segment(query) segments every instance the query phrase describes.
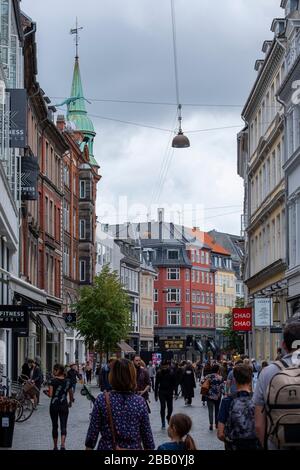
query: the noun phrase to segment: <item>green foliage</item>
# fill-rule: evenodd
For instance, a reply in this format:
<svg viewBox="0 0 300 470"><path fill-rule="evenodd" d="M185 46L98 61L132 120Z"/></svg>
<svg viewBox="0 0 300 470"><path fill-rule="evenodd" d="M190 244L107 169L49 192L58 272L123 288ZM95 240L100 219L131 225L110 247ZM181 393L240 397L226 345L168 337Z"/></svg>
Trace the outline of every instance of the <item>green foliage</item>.
<svg viewBox="0 0 300 470"><path fill-rule="evenodd" d="M127 338L131 328L131 306L130 299L120 282L117 272L110 272L109 267L105 266L100 275L96 276L93 286L87 286L82 288L80 292L80 298L75 307L77 318L76 328L85 339L88 344L97 348L99 352L113 350L121 339Z"/></svg>
<svg viewBox="0 0 300 470"><path fill-rule="evenodd" d="M230 309L230 313L226 314L227 326L223 333L226 338L227 338L228 342L228 351L233 350L240 352L244 349L244 346L243 339L237 332L233 331L232 309ZM238 308L243 308L244 306L244 299L238 298L237 297L235 307Z"/></svg>

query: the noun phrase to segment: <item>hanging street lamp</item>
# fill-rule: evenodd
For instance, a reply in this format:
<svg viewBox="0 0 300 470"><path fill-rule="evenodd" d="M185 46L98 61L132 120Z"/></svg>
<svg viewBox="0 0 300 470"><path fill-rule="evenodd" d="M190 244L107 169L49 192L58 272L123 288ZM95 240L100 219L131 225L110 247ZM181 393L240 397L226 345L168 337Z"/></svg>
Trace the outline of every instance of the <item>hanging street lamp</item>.
<svg viewBox="0 0 300 470"><path fill-rule="evenodd" d="M182 123L182 117L181 112L182 106L180 103L178 106L178 113L179 129L178 133L174 138L172 143L172 147L175 148L189 148L190 146L190 142L188 138L183 134L181 123Z"/></svg>

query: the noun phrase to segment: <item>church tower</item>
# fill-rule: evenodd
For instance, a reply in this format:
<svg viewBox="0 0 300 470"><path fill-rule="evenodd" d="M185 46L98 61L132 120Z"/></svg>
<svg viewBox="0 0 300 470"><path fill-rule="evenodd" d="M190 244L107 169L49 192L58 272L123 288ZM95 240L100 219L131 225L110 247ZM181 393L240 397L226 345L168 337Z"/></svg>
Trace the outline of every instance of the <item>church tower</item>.
<svg viewBox="0 0 300 470"><path fill-rule="evenodd" d="M75 29L70 31L72 34L76 34L76 53L71 94L68 106L67 120L73 122L77 130L81 132L84 136L84 141L88 146L91 165L98 167L99 166L94 156L94 141L96 134L92 120L89 117L86 108L86 100L84 96L83 88L79 64L78 45L78 39L79 41L78 33L79 29L77 25Z"/></svg>

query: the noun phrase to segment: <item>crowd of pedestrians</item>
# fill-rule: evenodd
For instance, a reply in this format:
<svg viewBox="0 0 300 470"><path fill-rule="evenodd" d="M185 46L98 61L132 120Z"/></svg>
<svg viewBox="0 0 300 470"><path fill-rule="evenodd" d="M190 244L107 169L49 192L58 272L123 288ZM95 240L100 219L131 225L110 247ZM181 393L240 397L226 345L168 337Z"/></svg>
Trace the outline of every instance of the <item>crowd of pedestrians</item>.
<svg viewBox="0 0 300 470"><path fill-rule="evenodd" d="M95 374L89 362L83 365L72 364L67 368L59 364L55 365L51 380L47 382L45 393L50 397L50 407L49 412L52 424L53 449L58 450L58 427L60 423L61 451L66 448L67 425L69 410L73 403L77 382L90 384L94 376L101 391L95 401L91 415L85 443L87 449L109 450L130 449L156 449L149 417L151 412L150 391L160 404L161 428L166 429L167 424L169 441L159 446L158 450L196 450L196 445L191 433L193 423L191 418L183 413L173 414L174 400L182 397L187 408L193 406L193 399L196 393L200 394L203 406L208 410L208 433L216 429L218 439L223 442L225 450L245 450L300 448L300 362L295 346L300 339L300 321L286 325L282 349L278 349L276 360L270 363L263 361L259 364L253 359L243 356L237 356L231 361L206 360L193 364L189 361L175 362L164 359L158 367L151 362L147 366L138 354L130 360L112 357L104 366L96 365ZM36 404L43 381L43 375L37 361L27 360L21 371L37 389ZM198 419L196 406L193 416L194 423Z"/></svg>

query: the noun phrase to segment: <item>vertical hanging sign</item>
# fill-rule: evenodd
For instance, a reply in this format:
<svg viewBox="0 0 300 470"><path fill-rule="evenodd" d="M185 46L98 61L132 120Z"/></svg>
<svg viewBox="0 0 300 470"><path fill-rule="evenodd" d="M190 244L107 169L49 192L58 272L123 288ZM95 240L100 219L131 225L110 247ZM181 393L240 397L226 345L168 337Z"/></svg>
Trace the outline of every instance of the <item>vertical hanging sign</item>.
<svg viewBox="0 0 300 470"><path fill-rule="evenodd" d="M33 156L25 156L21 158L21 199L24 200L34 200L34 201L38 199L38 187L37 189L38 184L39 168L38 161L37 157Z"/></svg>
<svg viewBox="0 0 300 470"><path fill-rule="evenodd" d="M7 90L10 94L10 116L9 120L10 148L25 148L27 144L27 91L24 89L9 89Z"/></svg>

